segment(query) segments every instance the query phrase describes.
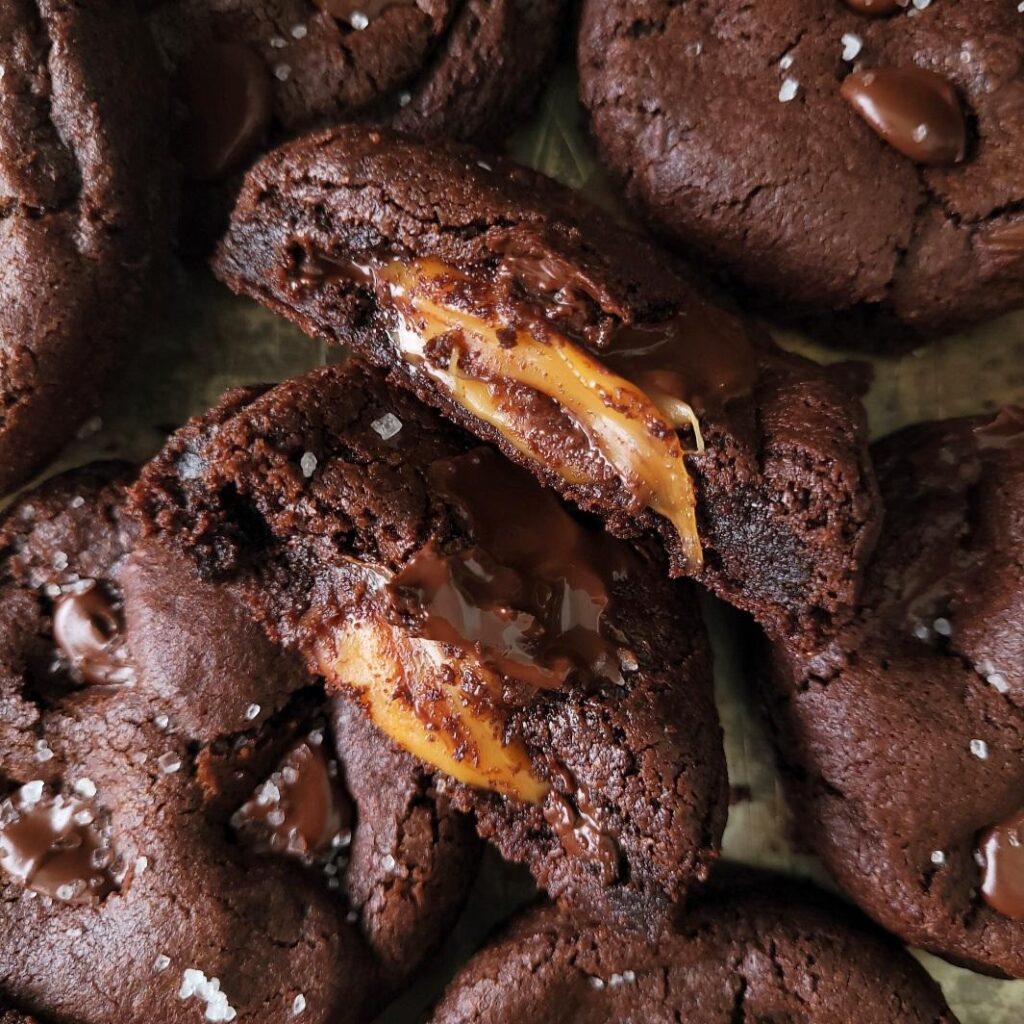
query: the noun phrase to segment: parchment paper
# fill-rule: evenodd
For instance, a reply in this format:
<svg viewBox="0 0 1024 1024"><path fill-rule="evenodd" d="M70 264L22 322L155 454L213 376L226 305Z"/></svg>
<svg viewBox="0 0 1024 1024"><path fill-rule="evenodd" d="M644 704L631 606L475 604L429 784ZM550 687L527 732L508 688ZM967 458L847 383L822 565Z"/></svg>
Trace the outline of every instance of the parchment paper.
<svg viewBox="0 0 1024 1024"><path fill-rule="evenodd" d="M153 323L140 337L102 413L54 469L81 463L97 456L120 456L140 461L157 449L169 430L208 407L226 388L245 383L282 380L337 356L253 304L233 298L200 269L176 269L170 318ZM873 434L879 436L909 422L994 409L1008 401L1024 402L1024 311L897 359L875 359L876 380L867 400ZM732 785L749 789L750 797L733 805L724 843L726 857L814 877L825 886L830 882L813 859L796 851L789 840L788 817L748 681L744 677L743 635L732 612L708 599L706 612L716 648L716 680ZM612 207L617 200L596 164L581 124L572 72L566 67L556 77L533 123L510 143L511 154ZM532 885L521 870L509 868L489 853L464 917L443 951L423 971L419 982L381 1018L380 1024L412 1024L458 965L513 908L534 897ZM1024 1019L1024 982L999 982L947 965L932 956L917 954L939 981L963 1024L1020 1024ZM822 360L844 359L844 353L821 348L796 334L775 332L782 343Z"/></svg>

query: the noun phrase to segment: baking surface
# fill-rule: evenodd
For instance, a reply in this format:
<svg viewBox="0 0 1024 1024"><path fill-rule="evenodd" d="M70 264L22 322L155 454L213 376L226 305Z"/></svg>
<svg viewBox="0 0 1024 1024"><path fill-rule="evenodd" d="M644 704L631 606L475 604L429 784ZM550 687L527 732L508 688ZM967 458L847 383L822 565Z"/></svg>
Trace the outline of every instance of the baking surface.
<svg viewBox="0 0 1024 1024"><path fill-rule="evenodd" d="M169 320L155 323L136 343L100 417L90 424L54 470L99 457L121 456L139 461L154 452L167 434L189 416L207 409L225 389L246 383L281 380L330 359L324 347L260 308L232 297L199 269L178 268L172 282ZM1024 310L897 359L874 359L875 381L867 400L873 435L879 436L907 423L993 409L1009 401L1024 402ZM809 875L829 884L814 860L796 851L789 839L788 816L780 793L769 748L758 721L749 674L750 646L745 624L731 611L708 600L706 613L716 647L716 677L732 785L738 797L731 810L725 841L726 857ZM510 145L514 156L607 204L615 203L582 130L571 72L563 70L554 81L535 120ZM441 955L426 968L420 982L380 1019L380 1024L405 1024L416 1020L455 967L513 907L531 898L533 889L521 871L507 868L489 854L464 918ZM1024 982L998 982L947 965L933 957L921 955L926 967L938 978L962 1024L1018 1024L1024 1017ZM845 357L790 333L778 333L780 342L819 359L832 360Z"/></svg>

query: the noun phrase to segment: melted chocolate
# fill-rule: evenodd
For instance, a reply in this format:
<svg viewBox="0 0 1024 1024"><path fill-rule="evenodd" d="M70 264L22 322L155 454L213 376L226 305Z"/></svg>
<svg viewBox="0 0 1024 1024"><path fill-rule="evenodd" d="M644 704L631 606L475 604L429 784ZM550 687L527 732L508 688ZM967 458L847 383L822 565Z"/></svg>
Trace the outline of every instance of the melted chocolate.
<svg viewBox="0 0 1024 1024"><path fill-rule="evenodd" d="M339 20L346 21L354 27L363 27L392 7L405 6L415 6L415 0L312 0L321 11ZM359 20L354 22L360 16L366 19L365 23Z"/></svg>
<svg viewBox="0 0 1024 1024"><path fill-rule="evenodd" d="M268 68L258 53L243 44L227 43L211 43L197 49L182 72L179 82L179 91L188 113L182 156L188 176L196 180L218 180L242 169L266 140L272 113L271 83Z"/></svg>
<svg viewBox="0 0 1024 1024"><path fill-rule="evenodd" d="M1024 919L1024 809L1005 821L983 832L979 837L976 851L982 866L982 877L981 890L983 897L990 907L1004 916L1018 920Z"/></svg>
<svg viewBox="0 0 1024 1024"><path fill-rule="evenodd" d="M886 16L906 7L909 0L868 0L843 0L847 7L859 14L871 17L877 17Z"/></svg>
<svg viewBox="0 0 1024 1024"><path fill-rule="evenodd" d="M966 119L955 87L948 79L925 69L914 68L884 68L853 72L841 83L840 94L875 131L883 139L902 154L919 163L927 165L950 165L964 160L967 138Z"/></svg>
<svg viewBox="0 0 1024 1024"><path fill-rule="evenodd" d="M22 788L15 796L0 805L0 869L28 889L64 902L82 903L101 898L116 888L112 868L115 859L105 819L91 803L77 797L51 796L43 792L31 793L36 783Z"/></svg>
<svg viewBox="0 0 1024 1024"><path fill-rule="evenodd" d="M64 594L55 602L53 620L53 635L56 643L67 659L74 675L84 683L96 685L113 685L130 683L135 679L124 642L122 616L107 591L94 580L88 588L77 593Z"/></svg>
<svg viewBox="0 0 1024 1024"><path fill-rule="evenodd" d="M500 673L539 687L560 687L575 671L600 680L621 681L616 645L601 632L615 581L628 574L633 556L626 546L575 521L553 495L542 489L526 472L506 463L487 448L466 455L434 463L430 470L431 484L453 504L473 536L473 542L453 552L442 552L433 543L422 549L388 585L398 609L412 619L419 636L464 648Z"/></svg>
<svg viewBox="0 0 1024 1024"><path fill-rule="evenodd" d="M979 246L988 255L998 260L1011 260L1024 255L1024 220L1012 223L999 225L983 233L979 232L977 236Z"/></svg>
<svg viewBox="0 0 1024 1024"><path fill-rule="evenodd" d="M354 817L351 801L333 774L322 743L310 738L296 743L282 760L279 769L255 791L252 798L239 809L232 822L244 840L261 851L293 856L307 863L326 858L351 828Z"/></svg>
<svg viewBox="0 0 1024 1024"><path fill-rule="evenodd" d="M576 790L573 799L559 792L551 792L543 812L545 820L552 829L567 854L596 864L601 875L603 884L612 885L618 877L620 870L620 852L616 841L601 829L588 792L585 787L577 785L571 774L563 769L562 773Z"/></svg>

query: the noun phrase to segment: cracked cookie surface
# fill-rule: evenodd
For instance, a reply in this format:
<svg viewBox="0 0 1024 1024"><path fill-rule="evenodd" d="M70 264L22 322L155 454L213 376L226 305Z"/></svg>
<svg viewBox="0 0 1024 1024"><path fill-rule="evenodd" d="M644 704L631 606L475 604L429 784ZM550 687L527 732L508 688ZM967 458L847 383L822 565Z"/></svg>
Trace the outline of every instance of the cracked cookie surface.
<svg viewBox="0 0 1024 1024"><path fill-rule="evenodd" d="M963 0L899 7L888 18L865 17L838 0L713 4L659 0L630 3L595 1L585 4L579 40L581 95L604 160L624 186L628 197L658 229L745 287L770 315L820 329L821 335L881 349L955 328L1024 304L1024 116L1024 25L1013 0ZM936 73L952 84L963 107L968 136L965 159L950 166L925 166L898 152L866 124L840 94L840 84L853 72L917 67Z"/></svg>
<svg viewBox="0 0 1024 1024"><path fill-rule="evenodd" d="M139 321L140 308L155 261L169 236L166 103L154 49L139 15L128 5L111 0L82 6L47 0L9 0L0 12L0 245L4 270L0 274L0 494L12 489L53 455L93 411L116 352Z"/></svg>
<svg viewBox="0 0 1024 1024"><path fill-rule="evenodd" d="M1017 831L1024 781L1024 632L1024 570L1020 555L1024 538L1024 413L1010 409L996 416L916 425L879 442L874 451L886 507L886 523L857 618L813 658L776 645L765 697L783 769L804 836L843 889L882 924L911 943L983 971L1024 977L1024 911L1016 897L1024 888Z"/></svg>
<svg viewBox="0 0 1024 1024"><path fill-rule="evenodd" d="M239 609L235 595L202 581L188 561L139 538L122 511L131 471L111 464L68 474L27 495L0 524L0 901L4 926L0 942L0 985L5 995L51 1021L222 1020L278 1021L293 1016L329 1022L368 1020L444 938L472 881L478 846L469 822L433 793L429 778L410 757L388 745L358 713L327 697L294 657L281 653Z"/></svg>
<svg viewBox="0 0 1024 1024"><path fill-rule="evenodd" d="M382 729L429 764L454 805L473 814L479 831L508 859L524 863L552 895L641 929L658 928L715 860L725 815L724 757L712 693L707 637L692 592L668 580L658 554L633 550L574 517L526 475L362 364L322 369L264 392L232 392L213 412L184 428L143 472L134 499L147 531L189 553L206 575L237 588L274 638L328 676L330 689L356 700ZM595 544L619 569L605 575L589 554ZM458 470L474 498L449 488ZM563 633L544 611L545 605L570 625ZM485 506L491 489L500 495L498 510ZM484 494L471 490L477 476L485 480ZM596 621L587 593L600 602Z"/></svg>
<svg viewBox="0 0 1024 1024"><path fill-rule="evenodd" d="M956 1024L937 986L908 954L837 901L791 881L739 885L727 893L702 896L675 931L651 946L545 906L526 913L468 963L454 979L431 1017L432 1024L502 1024L530 1020L553 1024L611 1024L622 1021L669 1022L698 1019L702 1024L733 1024L740 1021L798 1021L819 1024L868 1019L898 1024Z"/></svg>
<svg viewBox="0 0 1024 1024"><path fill-rule="evenodd" d="M778 349L765 332L706 300L671 256L547 178L469 149L421 145L399 136L343 126L281 148L251 171L215 261L216 272L230 286L290 318L311 335L351 346L401 384L589 511L597 513L621 537L657 531L666 545L674 575L691 574L726 600L754 614L774 634L813 634L850 611L877 525L877 492L866 452L864 415L854 388L834 372ZM645 345L667 353L665 374L652 357L649 393L618 375L630 373L627 349L643 354ZM429 305L404 311L399 304L419 288ZM690 433L697 418L703 451ZM652 393L666 400L654 410Z"/></svg>

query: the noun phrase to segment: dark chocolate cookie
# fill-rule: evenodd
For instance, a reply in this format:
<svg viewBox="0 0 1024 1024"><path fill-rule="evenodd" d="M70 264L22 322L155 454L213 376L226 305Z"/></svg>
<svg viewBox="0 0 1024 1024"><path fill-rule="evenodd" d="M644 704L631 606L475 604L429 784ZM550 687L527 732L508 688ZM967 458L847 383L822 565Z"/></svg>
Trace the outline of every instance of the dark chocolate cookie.
<svg viewBox="0 0 1024 1024"><path fill-rule="evenodd" d="M574 516L529 476L360 363L320 370L269 390L231 392L217 409L181 430L141 475L134 498L149 535L189 553L205 576L242 595L275 640L301 655L335 693L347 694L385 733L435 771L435 786L475 817L478 829L510 860L525 862L547 892L634 927L656 929L704 874L716 854L726 812L724 760L714 703L707 639L692 592L669 580L659 553L635 549Z"/></svg>
<svg viewBox="0 0 1024 1024"><path fill-rule="evenodd" d="M155 254L165 247L170 225L167 210L167 116L158 58L138 13L124 0L100 0L84 5L51 0L7 0L0 13L0 264L0 495L22 482L58 450L94 410L117 349L138 322Z"/></svg>
<svg viewBox="0 0 1024 1024"><path fill-rule="evenodd" d="M868 1020L896 1024L956 1024L937 986L907 953L839 902L792 882L774 878L754 885L742 884L701 899L680 923L678 931L649 944L547 906L526 913L472 959L453 980L431 1019L432 1024L514 1024L528 1020L543 1024L601 1024L693 1021L702 1024L798 1021L802 1024L843 1024Z"/></svg>
<svg viewBox="0 0 1024 1024"><path fill-rule="evenodd" d="M428 147L359 127L343 127L282 148L252 170L214 265L222 280L294 320L310 334L350 345L408 388L584 508L602 516L618 536L658 530L669 553L673 575L692 575L778 633L812 632L850 611L876 527L876 491L866 449L863 409L848 387L821 366L781 351L763 331L701 297L671 257L542 175L459 148Z"/></svg>
<svg viewBox="0 0 1024 1024"><path fill-rule="evenodd" d="M281 652L240 611L236 595L200 580L192 564L152 541L141 542L122 513L128 472L112 465L70 474L23 498L0 528L0 992L51 1018L92 1024L144 1020L175 1022L253 1020L365 1021L404 982L449 929L472 880L477 844L471 824L434 793L428 774L339 701L328 701L294 656Z"/></svg>
<svg viewBox="0 0 1024 1024"><path fill-rule="evenodd" d="M1024 564L1024 412L1007 410L995 418L950 421L910 427L878 444L875 454L888 516L857 618L813 658L779 644L766 699L801 831L842 887L877 920L907 941L981 970L1024 978Z"/></svg>
<svg viewBox="0 0 1024 1024"><path fill-rule="evenodd" d="M579 48L582 97L601 153L631 200L660 230L743 285L773 316L838 332L847 342L880 347L946 331L1024 304L1024 24L1016 0L944 0L932 3L795 0L680 4L666 0L589 0L584 5Z"/></svg>
<svg viewBox="0 0 1024 1024"><path fill-rule="evenodd" d="M170 0L156 6L153 25L168 62L176 71L182 130L180 154L187 176L195 182L188 191L182 242L192 248L207 247L220 233L239 183L238 175L264 147L316 126L354 119L392 125L417 136L499 141L535 103L558 48L567 19L569 0Z"/></svg>

